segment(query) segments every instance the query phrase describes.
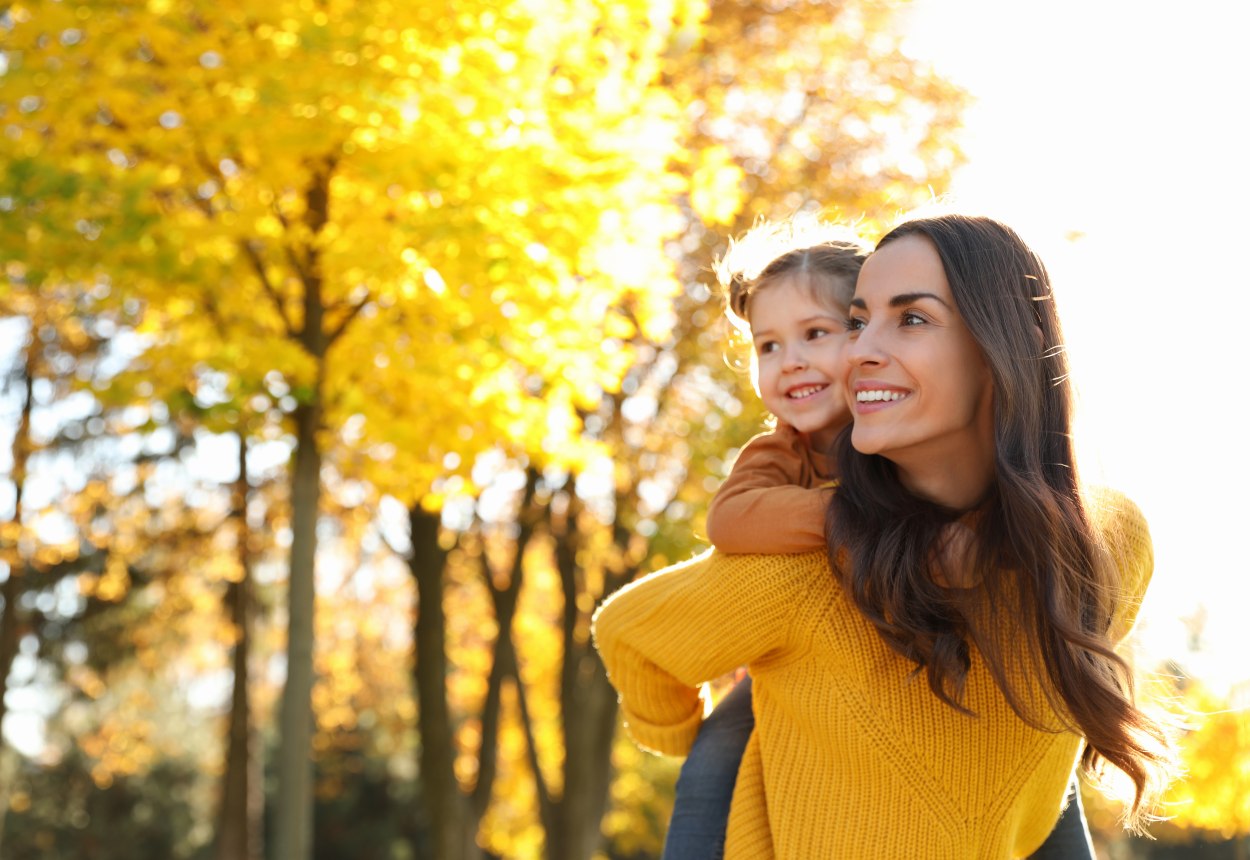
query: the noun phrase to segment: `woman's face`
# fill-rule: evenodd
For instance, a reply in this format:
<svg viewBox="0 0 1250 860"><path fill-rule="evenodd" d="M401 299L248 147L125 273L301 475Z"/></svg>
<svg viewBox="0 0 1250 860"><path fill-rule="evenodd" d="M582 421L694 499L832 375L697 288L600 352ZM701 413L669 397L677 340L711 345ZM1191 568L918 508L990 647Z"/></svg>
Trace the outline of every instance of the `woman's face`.
<svg viewBox="0 0 1250 860"><path fill-rule="evenodd" d="M984 356L958 311L937 250L928 238L914 233L892 241L873 253L862 268L850 308L851 328L846 349L847 393L855 421L851 443L862 453L883 455L900 466L905 482L907 470L930 470L943 464L946 468L964 463L978 468L993 460L993 422L992 379Z"/></svg>

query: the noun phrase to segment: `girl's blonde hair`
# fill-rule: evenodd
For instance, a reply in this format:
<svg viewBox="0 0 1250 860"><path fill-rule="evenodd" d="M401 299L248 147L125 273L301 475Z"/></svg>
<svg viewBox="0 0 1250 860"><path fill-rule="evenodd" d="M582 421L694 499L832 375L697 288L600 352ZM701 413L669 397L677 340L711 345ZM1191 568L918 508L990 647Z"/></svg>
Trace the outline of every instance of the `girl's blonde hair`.
<svg viewBox="0 0 1250 860"><path fill-rule="evenodd" d="M751 299L759 292L784 277L799 277L817 300L833 300L843 308L850 302L858 273L871 248L850 228L813 217L795 217L782 221L762 221L738 239L732 240L726 253L714 263L714 270L726 301L726 314L732 324L741 331L749 331Z"/></svg>

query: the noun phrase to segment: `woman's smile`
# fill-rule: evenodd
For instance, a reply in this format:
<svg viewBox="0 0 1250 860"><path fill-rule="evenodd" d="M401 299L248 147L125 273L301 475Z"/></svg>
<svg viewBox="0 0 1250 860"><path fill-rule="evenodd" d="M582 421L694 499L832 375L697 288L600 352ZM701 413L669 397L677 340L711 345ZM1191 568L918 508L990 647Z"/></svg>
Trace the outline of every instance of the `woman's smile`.
<svg viewBox="0 0 1250 860"><path fill-rule="evenodd" d="M858 381L853 390L854 403L853 408L856 414L867 414L889 408L910 397L913 393L911 390L870 381Z"/></svg>

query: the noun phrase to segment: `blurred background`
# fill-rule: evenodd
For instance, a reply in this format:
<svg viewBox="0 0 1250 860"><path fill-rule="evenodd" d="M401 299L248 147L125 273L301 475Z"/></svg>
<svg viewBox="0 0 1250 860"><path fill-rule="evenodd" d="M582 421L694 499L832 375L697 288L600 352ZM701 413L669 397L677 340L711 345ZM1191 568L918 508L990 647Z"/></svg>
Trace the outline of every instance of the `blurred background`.
<svg viewBox="0 0 1250 860"><path fill-rule="evenodd" d="M1123 2L608 0L270 0L37 0L0 6L0 858L282 859L658 858L680 761L643 755L619 733L615 698L588 639L589 615L601 597L637 576L702 549L704 509L738 448L764 424L710 277L710 262L758 218L822 211L875 239L900 213L940 196L1016 225L1052 268L1081 396L1078 437L1086 476L1127 490L1151 521L1158 565L1133 648L1145 683L1190 716L1183 750L1191 777L1174 788L1154 841L1127 837L1109 801L1086 794L1100 858L1246 858L1250 841L1250 632L1244 622L1250 565L1237 540L1250 512L1242 403L1248 134L1240 95L1250 80L1243 4Z"/></svg>

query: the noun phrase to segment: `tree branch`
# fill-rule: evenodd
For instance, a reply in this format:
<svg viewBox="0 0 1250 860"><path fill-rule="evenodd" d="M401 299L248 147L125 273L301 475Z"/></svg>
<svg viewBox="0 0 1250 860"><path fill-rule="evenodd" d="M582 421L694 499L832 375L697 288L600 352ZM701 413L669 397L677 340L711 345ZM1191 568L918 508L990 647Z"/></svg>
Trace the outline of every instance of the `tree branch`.
<svg viewBox="0 0 1250 860"><path fill-rule="evenodd" d="M527 760L533 772L537 790L540 818L546 833L550 835L556 832L554 819L555 805L538 760L534 729L528 706L524 684L518 673L513 674L517 695L518 706L527 744Z"/></svg>
<svg viewBox="0 0 1250 860"><path fill-rule="evenodd" d="M519 689L521 684L514 643L511 632L523 579L523 561L525 552L534 535L537 518L534 514L534 498L539 477L537 470L529 468L517 519L520 526L506 586L497 588L489 569L489 562L484 553L481 573L492 598L498 629L487 693L481 716L481 741L478 758L478 780L471 797L472 809L479 818L484 814L489 803L498 761L497 739L499 726L502 682L506 677L513 676ZM546 787L539 782L540 794Z"/></svg>
<svg viewBox="0 0 1250 860"><path fill-rule="evenodd" d="M242 238L239 243L241 249L247 257L264 290L274 305L283 323L287 335L291 338L298 338L299 334L288 314L282 298L270 280L266 271L263 260L251 241Z"/></svg>
<svg viewBox="0 0 1250 860"><path fill-rule="evenodd" d="M480 820L488 805L497 768L498 754L497 742L502 682L511 673L506 670L507 656L505 652L510 651L510 637L503 635L502 630L494 645L494 653L481 720L481 738L478 756L478 778L470 799L473 815Z"/></svg>
<svg viewBox="0 0 1250 860"><path fill-rule="evenodd" d="M370 294L357 303L350 306L345 316L334 328L328 335L327 346L332 345L342 336L349 325L360 312L370 301L372 297Z"/></svg>

